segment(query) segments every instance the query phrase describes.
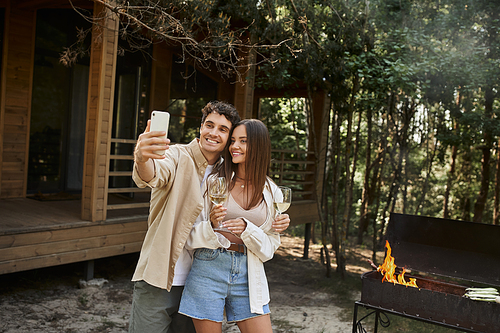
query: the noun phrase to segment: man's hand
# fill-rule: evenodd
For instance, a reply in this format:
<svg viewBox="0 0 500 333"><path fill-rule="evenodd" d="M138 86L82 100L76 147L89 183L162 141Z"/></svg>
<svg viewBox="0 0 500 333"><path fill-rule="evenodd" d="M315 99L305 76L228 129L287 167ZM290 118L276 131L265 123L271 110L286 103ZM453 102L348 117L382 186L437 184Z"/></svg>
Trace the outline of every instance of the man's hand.
<svg viewBox="0 0 500 333"><path fill-rule="evenodd" d="M154 151L161 150L165 150L169 148L170 140L161 138L161 136L165 135L165 131L154 131L150 132L151 120L148 120L147 126L144 132L139 136L134 153L134 158L135 162L140 163L146 163L150 159L162 159L166 157L163 155L159 155L154 153Z"/></svg>
<svg viewBox="0 0 500 333"><path fill-rule="evenodd" d="M148 120L147 126L144 132L139 137L134 152L134 160L136 164L137 171L142 179L147 182L154 178L154 165L151 160L154 159L165 159L164 155L155 154L154 151L168 149L170 141L169 139L159 138L166 133L163 131L150 131L151 120Z"/></svg>
<svg viewBox="0 0 500 333"><path fill-rule="evenodd" d="M281 233L287 229L290 223L290 219L288 214L279 214L275 219L273 223L273 227L276 232Z"/></svg>

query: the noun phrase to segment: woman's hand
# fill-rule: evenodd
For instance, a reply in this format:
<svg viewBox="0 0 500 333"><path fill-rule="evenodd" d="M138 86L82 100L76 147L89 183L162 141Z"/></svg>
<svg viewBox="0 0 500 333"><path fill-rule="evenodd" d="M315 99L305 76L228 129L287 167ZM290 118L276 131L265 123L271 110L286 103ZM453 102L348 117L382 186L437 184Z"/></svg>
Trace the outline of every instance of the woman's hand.
<svg viewBox="0 0 500 333"><path fill-rule="evenodd" d="M245 231L247 224L242 218L237 218L239 219L228 220L223 222L223 227L226 228L239 237Z"/></svg>
<svg viewBox="0 0 500 333"><path fill-rule="evenodd" d="M281 233L287 229L290 223L290 219L288 214L279 214L275 219L273 222L272 226L275 231L279 233Z"/></svg>
<svg viewBox="0 0 500 333"><path fill-rule="evenodd" d="M226 214L227 209L222 204L218 204L213 206L211 211L210 214L210 220L213 228L219 228L219 224L220 224L227 213Z"/></svg>

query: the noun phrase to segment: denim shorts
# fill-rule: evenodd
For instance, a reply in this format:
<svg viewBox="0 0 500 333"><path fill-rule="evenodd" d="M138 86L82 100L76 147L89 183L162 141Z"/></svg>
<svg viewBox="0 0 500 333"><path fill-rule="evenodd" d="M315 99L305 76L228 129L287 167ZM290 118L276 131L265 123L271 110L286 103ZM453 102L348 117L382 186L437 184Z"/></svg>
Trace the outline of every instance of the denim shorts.
<svg viewBox="0 0 500 333"><path fill-rule="evenodd" d="M187 278L178 312L195 319L219 322L224 321L224 308L228 322L242 321L253 317L260 316L260 314L251 313L249 297L247 262L247 256L242 253L220 249L209 249L204 248L195 250L192 268ZM268 303L263 308L265 314L270 314Z"/></svg>

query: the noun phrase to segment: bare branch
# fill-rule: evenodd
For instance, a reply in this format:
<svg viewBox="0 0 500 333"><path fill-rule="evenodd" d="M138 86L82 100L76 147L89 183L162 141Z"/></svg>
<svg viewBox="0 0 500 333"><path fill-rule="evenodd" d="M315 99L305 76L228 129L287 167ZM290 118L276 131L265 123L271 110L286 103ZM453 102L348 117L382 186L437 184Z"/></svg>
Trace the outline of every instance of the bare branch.
<svg viewBox="0 0 500 333"><path fill-rule="evenodd" d="M270 50L286 47L294 57L302 50L294 50L289 44L293 39L287 38L275 44L266 44L252 43L249 37L251 29L255 21L243 27L236 28L230 24L231 17L226 17L221 13L214 23L209 20L205 22L191 14L192 9L185 3L177 7L172 3L162 6L160 1L145 0L140 2L136 1L121 1L91 0L95 3L107 9L108 15L117 15L121 23L119 34L122 39L127 40L132 51L145 50L155 43L164 42L180 49L182 62L192 58L197 67L207 69L213 65L222 76L231 77L236 77L238 82L243 82L245 73L250 69L250 65L258 65L262 63L269 63L273 64L276 60L265 55ZM78 42L68 48L61 54L60 61L64 64L69 66L75 63L79 57L89 51L82 46L89 31L77 30ZM76 11L94 25L99 25L102 18L94 17L90 14L86 15L73 6ZM244 59L253 59L251 64L245 62ZM248 57L253 52L259 57Z"/></svg>

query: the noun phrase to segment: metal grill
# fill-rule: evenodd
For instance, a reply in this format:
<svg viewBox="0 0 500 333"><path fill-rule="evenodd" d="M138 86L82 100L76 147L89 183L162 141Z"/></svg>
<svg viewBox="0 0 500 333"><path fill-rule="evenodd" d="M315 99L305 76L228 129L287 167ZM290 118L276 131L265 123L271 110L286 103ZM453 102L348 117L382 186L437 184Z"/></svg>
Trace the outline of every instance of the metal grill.
<svg viewBox="0 0 500 333"><path fill-rule="evenodd" d="M382 283L382 275L376 271L367 272L362 275L362 289L361 300L355 303L353 326L353 333L362 327L361 320L357 319L359 305L372 310L376 320L374 332L377 332L380 320L388 313L466 332L500 332L500 304L488 302L475 301L464 297L466 287L475 286L500 286L500 226L444 219L398 214L392 214L388 225L387 237L392 249L392 254L398 266L411 270L413 275L406 274L404 279L416 278L419 288L407 287L386 282Z"/></svg>

